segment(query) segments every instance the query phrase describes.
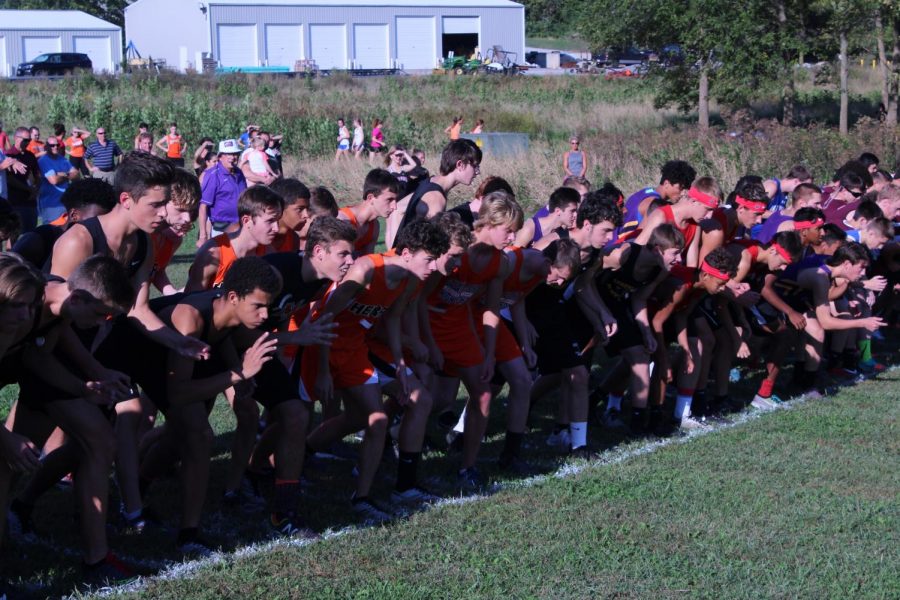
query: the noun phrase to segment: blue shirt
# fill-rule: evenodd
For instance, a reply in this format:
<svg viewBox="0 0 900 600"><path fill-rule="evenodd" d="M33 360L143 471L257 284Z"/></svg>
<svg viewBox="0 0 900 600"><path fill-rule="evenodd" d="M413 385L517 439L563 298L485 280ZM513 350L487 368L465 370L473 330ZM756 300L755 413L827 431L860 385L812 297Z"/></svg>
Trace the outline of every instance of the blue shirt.
<svg viewBox="0 0 900 600"><path fill-rule="evenodd" d="M110 140L104 145L96 141L89 145L85 154L85 159L91 159L94 166L104 171L110 171L115 169L115 158L122 155L122 151L115 141Z"/></svg>
<svg viewBox="0 0 900 600"><path fill-rule="evenodd" d="M239 196L247 187L245 178L242 172L238 169L230 173L219 163L206 170L201 188L201 203L210 207L209 220L213 222L221 222L234 223L238 222L237 208Z"/></svg>
<svg viewBox="0 0 900 600"><path fill-rule="evenodd" d="M38 199L39 215L43 223L48 223L60 217L66 211L61 202L61 197L69 185L69 181L66 177L59 183L54 185L49 182L47 177L57 175L67 175L73 167L69 160L63 156L52 156L48 153L37 160L41 175L41 181Z"/></svg>
<svg viewBox="0 0 900 600"><path fill-rule="evenodd" d="M8 199L7 176L5 168L4 170L0 170L0 198L4 199ZM0 148L0 162L6 159L6 156Z"/></svg>

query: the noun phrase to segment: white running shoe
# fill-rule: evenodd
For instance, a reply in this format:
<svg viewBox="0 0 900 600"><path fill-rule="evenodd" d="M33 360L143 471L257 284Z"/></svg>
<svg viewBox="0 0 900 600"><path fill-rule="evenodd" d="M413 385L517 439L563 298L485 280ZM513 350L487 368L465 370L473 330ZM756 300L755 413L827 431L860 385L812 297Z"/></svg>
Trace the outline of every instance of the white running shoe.
<svg viewBox="0 0 900 600"><path fill-rule="evenodd" d="M769 398L763 397L757 394L751 402L751 406L760 410L766 411L775 409L777 405Z"/></svg>
<svg viewBox="0 0 900 600"><path fill-rule="evenodd" d="M709 429L709 425L706 424L690 415L687 415L681 418L680 425L680 430L685 431L702 430Z"/></svg>

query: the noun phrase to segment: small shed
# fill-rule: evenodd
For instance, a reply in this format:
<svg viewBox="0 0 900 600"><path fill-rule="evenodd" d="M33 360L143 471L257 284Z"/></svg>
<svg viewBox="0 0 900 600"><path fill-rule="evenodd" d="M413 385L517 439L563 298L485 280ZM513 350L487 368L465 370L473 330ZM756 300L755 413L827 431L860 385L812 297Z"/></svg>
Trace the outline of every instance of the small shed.
<svg viewBox="0 0 900 600"><path fill-rule="evenodd" d="M88 54L95 72L116 72L122 59L122 33L120 27L81 11L71 10L0 10L0 78L13 75L18 64L31 61L41 54L63 52Z"/></svg>

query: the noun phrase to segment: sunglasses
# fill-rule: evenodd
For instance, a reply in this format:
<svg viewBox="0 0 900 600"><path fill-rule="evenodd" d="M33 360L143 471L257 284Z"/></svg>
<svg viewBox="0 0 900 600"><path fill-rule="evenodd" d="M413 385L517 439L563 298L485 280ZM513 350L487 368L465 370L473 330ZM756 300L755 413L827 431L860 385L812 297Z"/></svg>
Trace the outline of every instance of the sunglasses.
<svg viewBox="0 0 900 600"><path fill-rule="evenodd" d="M47 144L48 147L52 148L56 148L60 145L56 144Z"/></svg>
<svg viewBox="0 0 900 600"><path fill-rule="evenodd" d="M854 199L859 198L863 195L863 191L856 191L846 190Z"/></svg>

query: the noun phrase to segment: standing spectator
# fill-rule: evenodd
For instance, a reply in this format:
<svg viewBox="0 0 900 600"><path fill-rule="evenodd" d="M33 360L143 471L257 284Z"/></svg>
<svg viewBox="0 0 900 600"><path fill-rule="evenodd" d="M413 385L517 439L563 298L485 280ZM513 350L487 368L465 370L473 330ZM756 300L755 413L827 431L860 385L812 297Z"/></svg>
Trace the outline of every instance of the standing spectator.
<svg viewBox="0 0 900 600"><path fill-rule="evenodd" d="M453 118L453 123L444 130L449 136L450 141L454 141L459 139L463 120L462 116L458 116Z"/></svg>
<svg viewBox="0 0 900 600"><path fill-rule="evenodd" d="M137 151L137 150L141 150L140 145L140 140L143 135L149 135L149 125L142 121L139 125L139 131L134 139L134 144L133 149Z"/></svg>
<svg viewBox="0 0 900 600"><path fill-rule="evenodd" d="M3 123L4 122L0 121L0 151L5 152L9 147L9 138L7 133L3 129Z"/></svg>
<svg viewBox="0 0 900 600"><path fill-rule="evenodd" d="M184 154L186 150L186 145L180 133L178 132L177 123L172 122L169 127L169 133L156 142L156 147L165 152L166 156L175 166L184 168Z"/></svg>
<svg viewBox="0 0 900 600"><path fill-rule="evenodd" d="M266 132L261 132L260 135L266 142L266 149L265 151L269 158L269 165L279 177L283 176L282 152L280 150L283 139L283 134L272 135Z"/></svg>
<svg viewBox="0 0 900 600"><path fill-rule="evenodd" d="M247 181L247 186L252 187L260 184L269 186L276 178L276 174L269 165L268 156L265 151L266 143L262 136L258 136L251 141L251 147L243 152L238 163L240 169Z"/></svg>
<svg viewBox="0 0 900 600"><path fill-rule="evenodd" d="M66 212L61 200L62 195L68 187L69 182L79 177L79 171L60 151L60 139L56 137L49 137L46 144L47 154L38 160L38 165L42 176L38 200L38 209L40 218L43 223L50 223L62 216Z"/></svg>
<svg viewBox="0 0 900 600"><path fill-rule="evenodd" d="M238 140L240 148L243 149L249 148L253 139L256 137L259 130L259 126L252 124L248 124L244 132L240 135Z"/></svg>
<svg viewBox="0 0 900 600"><path fill-rule="evenodd" d="M96 131L97 140L88 146L85 156L85 160L90 171L93 177L103 179L112 185L116 167L123 153L115 141L107 138L105 128L99 127Z"/></svg>
<svg viewBox="0 0 900 600"><path fill-rule="evenodd" d="M339 130L337 138L337 147L335 155L335 161L348 157L350 149L350 133L348 128L347 128L343 119L339 119L337 120Z"/></svg>
<svg viewBox="0 0 900 600"><path fill-rule="evenodd" d="M361 118L358 118L353 121L354 126L351 150L356 158L360 159L365 146L364 137L365 135Z"/></svg>
<svg viewBox="0 0 900 600"><path fill-rule="evenodd" d="M202 138L198 147L194 154L193 165L195 173L198 177L211 165L207 164L207 156L211 153L215 158L215 142L209 137Z"/></svg>
<svg viewBox="0 0 900 600"><path fill-rule="evenodd" d="M137 138L137 142L136 151L147 153L155 156L155 150L153 147L153 139L151 134L147 132L139 134Z"/></svg>
<svg viewBox="0 0 900 600"><path fill-rule="evenodd" d="M39 158L45 154L44 142L40 138L40 129L36 126L30 126L30 140L27 149L30 152L37 158Z"/></svg>
<svg viewBox="0 0 900 600"><path fill-rule="evenodd" d="M19 127L14 131L14 140L12 146L7 152L7 156L14 158L23 164L27 169L24 173L12 169L7 177L8 199L13 211L19 215L22 234L31 231L37 226L37 195L41 181L38 160L33 153L29 151L31 134L29 128Z"/></svg>
<svg viewBox="0 0 900 600"><path fill-rule="evenodd" d="M476 120L475 127L471 130L471 134L479 134L483 133L484 124L484 120L480 118Z"/></svg>
<svg viewBox="0 0 900 600"><path fill-rule="evenodd" d="M385 151L384 138L381 119L374 119L370 137L370 162L372 162L374 156L377 162L377 155Z"/></svg>
<svg viewBox="0 0 900 600"><path fill-rule="evenodd" d="M219 143L217 164L204 172L201 189L201 202L199 212L199 229L197 246L201 247L213 236L224 232L238 222L237 207L239 195L247 188L246 179L237 166L240 150L237 140L229 139Z"/></svg>
<svg viewBox="0 0 900 600"><path fill-rule="evenodd" d="M80 172L82 176L87 176L90 174L84 161L85 147L85 142L91 135L88 131L73 127L72 130L72 135L65 140L66 149L69 155L68 158L69 162Z"/></svg>
<svg viewBox="0 0 900 600"><path fill-rule="evenodd" d="M573 136L570 140L570 149L564 153L563 162L565 173L567 177L584 177L587 169L587 162L586 155L579 145L580 141L577 136Z"/></svg>

